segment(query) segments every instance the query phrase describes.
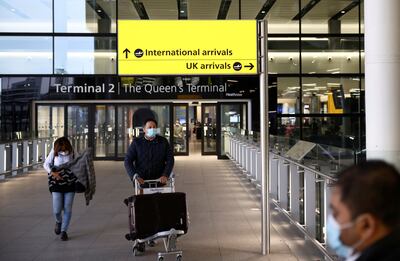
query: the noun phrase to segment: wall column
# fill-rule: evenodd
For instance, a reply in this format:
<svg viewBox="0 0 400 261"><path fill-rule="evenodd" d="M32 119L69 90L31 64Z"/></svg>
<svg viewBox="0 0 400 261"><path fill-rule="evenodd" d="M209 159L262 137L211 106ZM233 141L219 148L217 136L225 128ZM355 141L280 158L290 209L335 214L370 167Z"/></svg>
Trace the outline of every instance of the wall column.
<svg viewBox="0 0 400 261"><path fill-rule="evenodd" d="M365 0L365 72L365 89L366 137L367 159L383 159L395 165L400 168L400 109L400 32L399 28L400 22L400 0Z"/></svg>

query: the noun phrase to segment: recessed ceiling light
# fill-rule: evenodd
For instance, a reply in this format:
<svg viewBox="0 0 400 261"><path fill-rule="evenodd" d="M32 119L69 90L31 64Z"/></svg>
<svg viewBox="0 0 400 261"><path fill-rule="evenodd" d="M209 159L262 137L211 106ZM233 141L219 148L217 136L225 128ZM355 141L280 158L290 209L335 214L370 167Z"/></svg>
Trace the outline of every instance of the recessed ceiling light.
<svg viewBox="0 0 400 261"><path fill-rule="evenodd" d="M103 11L99 9L96 11L99 12L99 13Z"/></svg>
<svg viewBox="0 0 400 261"><path fill-rule="evenodd" d="M342 15L343 14L347 12L344 10L341 11Z"/></svg>
<svg viewBox="0 0 400 261"><path fill-rule="evenodd" d="M13 12L17 11L13 8L10 10Z"/></svg>
<svg viewBox="0 0 400 261"><path fill-rule="evenodd" d="M260 12L264 14L266 12L264 10Z"/></svg>
<svg viewBox="0 0 400 261"><path fill-rule="evenodd" d="M181 9L180 13L184 13L186 11L182 10Z"/></svg>

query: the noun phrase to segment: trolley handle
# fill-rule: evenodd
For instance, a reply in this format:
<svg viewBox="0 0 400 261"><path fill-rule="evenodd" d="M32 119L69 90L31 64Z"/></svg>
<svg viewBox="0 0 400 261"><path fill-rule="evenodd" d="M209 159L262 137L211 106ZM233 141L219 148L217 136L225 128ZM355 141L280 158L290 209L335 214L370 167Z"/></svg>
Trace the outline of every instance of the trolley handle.
<svg viewBox="0 0 400 261"><path fill-rule="evenodd" d="M157 188L157 184L160 182L161 178L157 178L159 179L145 180L144 181L145 185L147 183L151 186L153 183ZM174 173L172 171L170 175L168 178L167 184L174 183L175 177ZM140 176L136 173L133 177L132 182L133 180L134 185L139 186L138 178L140 178Z"/></svg>

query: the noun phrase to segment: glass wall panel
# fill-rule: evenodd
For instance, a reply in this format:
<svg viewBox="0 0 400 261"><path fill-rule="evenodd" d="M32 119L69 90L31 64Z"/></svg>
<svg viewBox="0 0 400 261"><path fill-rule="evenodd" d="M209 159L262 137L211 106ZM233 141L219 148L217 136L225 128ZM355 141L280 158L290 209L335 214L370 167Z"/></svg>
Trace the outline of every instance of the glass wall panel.
<svg viewBox="0 0 400 261"><path fill-rule="evenodd" d="M242 116L242 104L221 104L221 116L220 114L221 122L221 155L225 155L230 150L229 145L230 147L230 136L236 134L240 134L240 131L243 127L245 121L246 121L244 116L245 114L244 112Z"/></svg>
<svg viewBox="0 0 400 261"><path fill-rule="evenodd" d="M54 2L55 32L82 33L116 33L116 27L115 22L116 16L116 1L104 0L93 0L89 1L85 0L58 0Z"/></svg>
<svg viewBox="0 0 400 261"><path fill-rule="evenodd" d="M278 117L277 122L277 132L279 136L284 136L291 139L300 139L300 118L298 117Z"/></svg>
<svg viewBox="0 0 400 261"><path fill-rule="evenodd" d="M173 144L174 152L182 153L186 153L187 151L187 125L188 127L187 112L188 106L186 105L174 105L173 108L173 123L174 121L173 130Z"/></svg>
<svg viewBox="0 0 400 261"><path fill-rule="evenodd" d="M210 105L202 104L202 112L203 134L203 140L202 138L203 146L203 154L216 154L217 150L216 143L217 132L216 123L216 105L214 104Z"/></svg>
<svg viewBox="0 0 400 261"><path fill-rule="evenodd" d="M361 62L361 73L365 73L365 50L364 39L362 36L361 40L360 45L361 50L360 48Z"/></svg>
<svg viewBox="0 0 400 261"><path fill-rule="evenodd" d="M65 136L64 135L64 106L52 106L52 117L51 115L52 120L51 125L52 123L51 130L52 128L51 134L54 139Z"/></svg>
<svg viewBox="0 0 400 261"><path fill-rule="evenodd" d="M96 105L95 118L94 134L95 144L95 157L115 157L115 107L106 105Z"/></svg>
<svg viewBox="0 0 400 261"><path fill-rule="evenodd" d="M332 74L345 73L359 73L359 37L327 37L325 38L312 37L302 38L302 72L311 74L318 73L328 73Z"/></svg>
<svg viewBox="0 0 400 261"><path fill-rule="evenodd" d="M358 147L357 140L353 137L358 137L359 133L360 123L359 117L303 117L303 139L306 140L317 143L331 145L338 147L343 147L352 149Z"/></svg>
<svg viewBox="0 0 400 261"><path fill-rule="evenodd" d="M303 15L301 19L302 33L330 33L334 34L347 33L359 33L358 25L358 4L356 1L340 0L323 0L319 1L301 0L301 7ZM300 18L301 16L297 14L296 19Z"/></svg>
<svg viewBox="0 0 400 261"><path fill-rule="evenodd" d="M52 37L40 37L10 36L0 36L0 74L52 74Z"/></svg>
<svg viewBox="0 0 400 261"><path fill-rule="evenodd" d="M299 8L298 1L288 0L279 0L274 3L272 7L269 11L267 15L268 21L268 34L275 33L279 33L283 34L290 33L299 33L299 20L293 20L292 18L299 12Z"/></svg>
<svg viewBox="0 0 400 261"><path fill-rule="evenodd" d="M361 2L360 7L361 5L360 10L361 10L360 13L361 13L360 18L360 31L363 35L365 31L364 26L364 1L359 1Z"/></svg>
<svg viewBox="0 0 400 261"><path fill-rule="evenodd" d="M303 109L303 114L320 114L333 113L337 114L348 113L359 113L360 87L360 78L329 78L307 77L302 79Z"/></svg>
<svg viewBox="0 0 400 261"><path fill-rule="evenodd" d="M55 74L112 74L116 73L116 40L112 37L55 37Z"/></svg>
<svg viewBox="0 0 400 261"><path fill-rule="evenodd" d="M124 157L129 146L133 139L138 136L143 134L143 124L145 120L149 118L155 118L158 122L158 128L160 128L160 135L170 140L170 114L169 105L151 105L142 104L138 105L122 105L118 106L118 157Z"/></svg>
<svg viewBox="0 0 400 261"><path fill-rule="evenodd" d="M46 138L50 137L50 129L51 131L50 122L50 106L44 105L40 105L38 106L37 107L37 132L38 138Z"/></svg>
<svg viewBox="0 0 400 261"><path fill-rule="evenodd" d="M299 37L269 37L268 40L268 73L272 74L283 73L299 73Z"/></svg>
<svg viewBox="0 0 400 261"><path fill-rule="evenodd" d="M0 2L0 32L52 32L52 0L4 0Z"/></svg>
<svg viewBox="0 0 400 261"><path fill-rule="evenodd" d="M300 101L300 85L298 77L278 77L276 81L277 87L277 108L276 110L278 114L292 114L299 113Z"/></svg>

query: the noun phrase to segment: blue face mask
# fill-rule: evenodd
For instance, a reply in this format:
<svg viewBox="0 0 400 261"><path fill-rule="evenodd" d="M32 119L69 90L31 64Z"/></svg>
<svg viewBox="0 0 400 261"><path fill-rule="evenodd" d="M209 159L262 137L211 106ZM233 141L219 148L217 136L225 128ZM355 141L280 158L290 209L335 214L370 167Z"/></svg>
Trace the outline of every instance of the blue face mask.
<svg viewBox="0 0 400 261"><path fill-rule="evenodd" d="M147 131L146 136L150 138L154 138L158 133L159 135L159 129L157 128L151 128L147 129Z"/></svg>
<svg viewBox="0 0 400 261"><path fill-rule="evenodd" d="M353 248L347 246L342 243L340 239L341 230L350 227L354 224L352 223L345 224L341 226L335 219L332 215L329 215L327 221L326 229L327 231L327 242L330 248L335 251L336 254L341 257L346 258L350 257L351 256L353 252Z"/></svg>

